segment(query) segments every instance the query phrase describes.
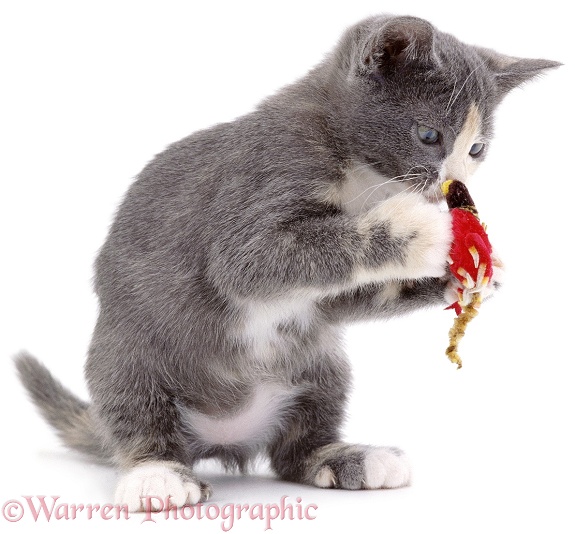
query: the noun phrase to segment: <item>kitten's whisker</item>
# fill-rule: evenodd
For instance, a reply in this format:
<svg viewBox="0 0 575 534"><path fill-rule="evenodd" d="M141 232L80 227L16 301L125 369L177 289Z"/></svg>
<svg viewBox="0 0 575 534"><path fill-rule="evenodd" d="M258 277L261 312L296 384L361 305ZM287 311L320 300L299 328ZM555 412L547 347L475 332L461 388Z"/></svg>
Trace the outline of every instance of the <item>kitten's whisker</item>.
<svg viewBox="0 0 575 534"><path fill-rule="evenodd" d="M448 102L446 108L446 115L450 108L451 102L453 98L455 91L457 87L457 82L458 80L456 76L455 75L455 79L452 91Z"/></svg>
<svg viewBox="0 0 575 534"><path fill-rule="evenodd" d="M373 185L368 187L360 193L355 197L342 204L346 205L351 203L363 196L365 193L371 189L375 190L373 191L371 192L366 199L374 192L379 188L386 185L390 183L397 183L410 181L415 179L421 175L417 174L419 175L413 175L413 178L397 179L391 179L381 183Z"/></svg>
<svg viewBox="0 0 575 534"><path fill-rule="evenodd" d="M345 204L348 204L358 199L368 191L371 189L376 189L384 185L391 183L395 183L413 180L422 175L419 173L409 173L409 170L408 173L401 175L396 176L388 179L384 182L370 186L364 190L358 195L352 199L346 202Z"/></svg>
<svg viewBox="0 0 575 534"><path fill-rule="evenodd" d="M380 184L370 192L368 196L365 199L362 205L360 210L362 211L365 207L370 197L381 187L385 185L394 181L395 180L391 179L387 181ZM413 180L421 176L422 175L418 174L413 178L411 178L403 180L397 180L397 182L400 182Z"/></svg>
<svg viewBox="0 0 575 534"><path fill-rule="evenodd" d="M466 84L474 73L481 67L485 64L482 61L476 68L472 70L468 76L466 78L458 92L453 100L447 108L444 115L448 115L450 110L455 103L457 99L461 93Z"/></svg>
<svg viewBox="0 0 575 534"><path fill-rule="evenodd" d="M426 174L430 174L430 172L426 165L420 164L412 166L409 170L407 174L409 174L412 170L422 168ZM361 209L362 210L365 208L366 204L371 196L377 191L378 187L376 187L366 198L363 203ZM418 192L416 187L422 182L418 182L402 191L403 192L407 192L415 186L414 192ZM423 191L430 179L425 178L425 182L421 191ZM417 173L417 178L421 178L425 174L421 173ZM408 181L406 180L396 180L399 181ZM396 195L391 195L393 196L389 198L391 198ZM384 185L383 183L379 185Z"/></svg>

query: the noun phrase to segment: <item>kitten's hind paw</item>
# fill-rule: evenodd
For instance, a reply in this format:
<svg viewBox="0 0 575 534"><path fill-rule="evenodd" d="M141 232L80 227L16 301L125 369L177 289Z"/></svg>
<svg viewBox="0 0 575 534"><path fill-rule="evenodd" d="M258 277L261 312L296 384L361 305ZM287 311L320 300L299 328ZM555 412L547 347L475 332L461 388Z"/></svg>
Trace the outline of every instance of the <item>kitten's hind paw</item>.
<svg viewBox="0 0 575 534"><path fill-rule="evenodd" d="M375 447L366 452L364 465L365 469L364 486L366 489L389 488L397 488L407 486L411 483L411 465L405 454L401 450L390 447Z"/></svg>
<svg viewBox="0 0 575 534"><path fill-rule="evenodd" d="M397 488L409 485L411 480L411 466L406 456L401 450L391 447L373 447L358 445L332 444L318 450L313 457L314 466L313 470L314 474L312 484L324 488L363 489Z"/></svg>

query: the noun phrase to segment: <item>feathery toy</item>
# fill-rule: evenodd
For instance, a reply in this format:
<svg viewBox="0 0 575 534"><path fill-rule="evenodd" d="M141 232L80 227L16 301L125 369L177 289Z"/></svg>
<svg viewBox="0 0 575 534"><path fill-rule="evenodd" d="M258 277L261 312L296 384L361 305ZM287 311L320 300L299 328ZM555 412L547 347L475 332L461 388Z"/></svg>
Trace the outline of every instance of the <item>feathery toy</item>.
<svg viewBox="0 0 575 534"><path fill-rule="evenodd" d="M452 327L449 332L449 346L446 351L447 357L461 369L462 363L458 353L458 346L465 333L468 323L477 315L483 296L483 292L488 285L493 275L492 247L489 241L485 226L480 222L475 205L466 187L462 182L455 180L448 180L442 184L442 191L445 197L452 216L452 228L454 237L449 259L451 272L458 282L458 300L445 309L454 309L457 314Z"/></svg>

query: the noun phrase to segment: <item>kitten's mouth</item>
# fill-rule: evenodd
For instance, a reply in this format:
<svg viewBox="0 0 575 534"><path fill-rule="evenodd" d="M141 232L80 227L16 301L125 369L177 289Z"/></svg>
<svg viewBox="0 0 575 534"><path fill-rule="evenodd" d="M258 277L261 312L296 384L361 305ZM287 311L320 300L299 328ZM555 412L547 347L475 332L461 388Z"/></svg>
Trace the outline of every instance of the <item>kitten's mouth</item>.
<svg viewBox="0 0 575 534"><path fill-rule="evenodd" d="M430 202L435 203L439 203L445 199L441 191L441 183L442 181L438 173L433 171L428 174L422 177L423 182L423 186L420 190L423 197Z"/></svg>
<svg viewBox="0 0 575 534"><path fill-rule="evenodd" d="M439 203L443 201L444 197L441 190L441 185L440 180L436 179L427 186L425 188L421 194L429 201L433 203Z"/></svg>

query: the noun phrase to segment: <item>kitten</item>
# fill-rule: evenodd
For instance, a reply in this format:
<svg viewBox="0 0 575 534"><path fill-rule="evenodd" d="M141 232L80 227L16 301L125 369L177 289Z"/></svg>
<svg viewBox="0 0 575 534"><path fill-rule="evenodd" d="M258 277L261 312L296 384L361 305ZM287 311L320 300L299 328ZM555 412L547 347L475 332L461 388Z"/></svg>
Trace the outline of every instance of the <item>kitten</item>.
<svg viewBox="0 0 575 534"><path fill-rule="evenodd" d="M216 125L173 144L144 168L126 195L96 261L95 289L101 305L85 369L92 404L83 403L61 386L38 361L24 352L15 359L21 379L45 417L68 446L120 467L122 474L114 499L140 511L143 495L171 496L173 505L193 504L210 496L210 485L198 480L191 469L199 459L218 457L226 467L245 470L252 458L265 453L279 478L319 486L351 489L400 487L409 484L411 474L407 457L397 448L346 444L339 437L350 380L350 368L340 344L342 328L349 321L397 316L421 307L441 304L449 287L447 259L452 237L450 216L441 205L440 183L449 177L465 181L487 154L494 110L512 88L559 64L551 61L513 58L465 44L418 18L377 16L351 27L326 59L302 78L261 103L256 110L230 123Z"/></svg>

